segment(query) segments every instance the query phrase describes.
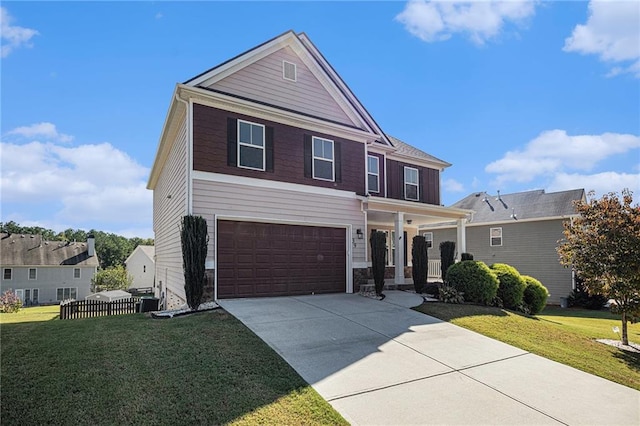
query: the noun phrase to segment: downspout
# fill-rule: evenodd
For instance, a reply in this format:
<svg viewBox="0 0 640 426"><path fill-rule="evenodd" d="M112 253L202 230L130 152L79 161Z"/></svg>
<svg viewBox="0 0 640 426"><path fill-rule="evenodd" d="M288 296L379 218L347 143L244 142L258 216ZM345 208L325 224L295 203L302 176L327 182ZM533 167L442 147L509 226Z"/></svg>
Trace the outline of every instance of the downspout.
<svg viewBox="0 0 640 426"><path fill-rule="evenodd" d="M186 211L188 215L192 215L192 183L191 174L193 166L192 161L192 142L191 109L191 103L180 98L177 91L176 92L174 98L185 106L185 115L187 135L186 152L186 195L185 199L186 205Z"/></svg>

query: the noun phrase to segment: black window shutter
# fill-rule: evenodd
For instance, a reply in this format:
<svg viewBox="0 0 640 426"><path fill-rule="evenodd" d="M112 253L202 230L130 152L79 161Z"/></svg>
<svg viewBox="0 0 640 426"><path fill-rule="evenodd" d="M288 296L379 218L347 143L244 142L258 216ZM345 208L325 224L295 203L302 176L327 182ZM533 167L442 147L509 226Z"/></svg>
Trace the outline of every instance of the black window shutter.
<svg viewBox="0 0 640 426"><path fill-rule="evenodd" d="M418 172L418 177L419 193L418 197L421 202L425 202L424 193L425 182L424 177L424 171L420 168Z"/></svg>
<svg viewBox="0 0 640 426"><path fill-rule="evenodd" d="M403 165L399 165L398 180L399 189L398 196L399 199L405 199L405 178L404 167Z"/></svg>
<svg viewBox="0 0 640 426"><path fill-rule="evenodd" d="M237 120L233 118L227 118L227 164L230 166L237 166Z"/></svg>
<svg viewBox="0 0 640 426"><path fill-rule="evenodd" d="M312 176L312 136L305 133L304 138L304 176L311 178Z"/></svg>
<svg viewBox="0 0 640 426"><path fill-rule="evenodd" d="M270 126L265 126L265 141L266 151L265 155L266 161L265 170L268 172L274 172L274 128Z"/></svg>
<svg viewBox="0 0 640 426"><path fill-rule="evenodd" d="M408 256L407 258L408 252L407 248L408 250L407 232L405 231L403 232L404 248L404 266L408 266Z"/></svg>
<svg viewBox="0 0 640 426"><path fill-rule="evenodd" d="M341 142L334 142L334 153L335 165L334 163L335 169L335 182L340 183L342 182L341 159Z"/></svg>

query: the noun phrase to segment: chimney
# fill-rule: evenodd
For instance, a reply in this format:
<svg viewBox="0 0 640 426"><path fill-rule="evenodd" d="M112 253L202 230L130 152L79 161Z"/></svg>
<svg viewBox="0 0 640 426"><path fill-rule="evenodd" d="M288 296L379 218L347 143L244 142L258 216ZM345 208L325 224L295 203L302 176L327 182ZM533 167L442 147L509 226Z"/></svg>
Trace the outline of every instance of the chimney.
<svg viewBox="0 0 640 426"><path fill-rule="evenodd" d="M88 252L88 256L91 257L95 256L95 239L93 234L89 234L87 237Z"/></svg>

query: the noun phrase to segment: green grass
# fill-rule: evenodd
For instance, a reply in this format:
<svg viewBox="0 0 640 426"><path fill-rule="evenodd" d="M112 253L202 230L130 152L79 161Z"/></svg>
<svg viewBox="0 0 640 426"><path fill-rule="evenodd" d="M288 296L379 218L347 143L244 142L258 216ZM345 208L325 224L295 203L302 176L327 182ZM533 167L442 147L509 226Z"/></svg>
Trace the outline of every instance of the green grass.
<svg viewBox="0 0 640 426"><path fill-rule="evenodd" d="M497 308L472 305L460 305L428 302L414 309L536 354L635 389L640 390L640 355L597 342L593 339L619 339L612 331L613 326L622 326L619 318L607 312L576 309L547 308L538 316L527 316ZM629 341L640 344L640 324L629 324Z"/></svg>
<svg viewBox="0 0 640 426"><path fill-rule="evenodd" d="M0 314L1 331L1 416L3 425L24 424L346 424L345 420L267 345L235 318L221 310L200 313L171 319L157 320L138 314L77 320L54 320L58 312L58 306L27 308L16 314Z"/></svg>

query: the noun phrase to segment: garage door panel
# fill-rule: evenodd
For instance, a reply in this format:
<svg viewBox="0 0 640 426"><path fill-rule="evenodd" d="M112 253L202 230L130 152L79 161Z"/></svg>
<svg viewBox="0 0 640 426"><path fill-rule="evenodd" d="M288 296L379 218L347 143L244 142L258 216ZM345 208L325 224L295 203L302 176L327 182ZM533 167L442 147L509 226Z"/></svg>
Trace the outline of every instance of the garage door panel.
<svg viewBox="0 0 640 426"><path fill-rule="evenodd" d="M330 292L346 292L346 230L342 228L334 228L264 223L227 221L218 221L217 284L218 297L241 297L276 296Z"/></svg>

